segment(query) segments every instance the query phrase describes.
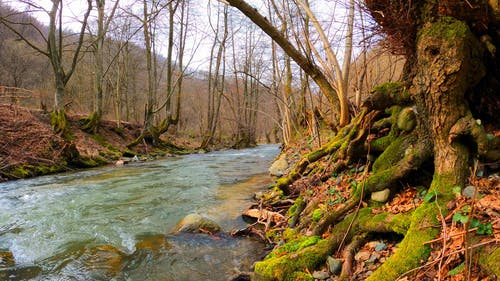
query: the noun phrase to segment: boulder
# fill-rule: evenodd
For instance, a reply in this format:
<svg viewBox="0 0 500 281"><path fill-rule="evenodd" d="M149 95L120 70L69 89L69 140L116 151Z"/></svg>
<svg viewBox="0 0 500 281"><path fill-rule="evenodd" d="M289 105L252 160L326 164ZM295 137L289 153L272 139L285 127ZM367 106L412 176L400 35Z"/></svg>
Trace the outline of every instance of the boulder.
<svg viewBox="0 0 500 281"><path fill-rule="evenodd" d="M196 233L202 232L211 234L216 233L220 231L220 226L215 222L209 219L198 214L189 214L182 219L178 224L176 228L175 232L179 232Z"/></svg>
<svg viewBox="0 0 500 281"><path fill-rule="evenodd" d="M269 172L271 176L282 177L285 173L288 168L288 164L289 165L286 158L286 154L281 154L281 155L278 159L274 161L269 169Z"/></svg>
<svg viewBox="0 0 500 281"><path fill-rule="evenodd" d="M384 190L376 192L373 192L371 195L371 200L378 202L383 203L387 202L388 199L390 194L390 189L384 189Z"/></svg>

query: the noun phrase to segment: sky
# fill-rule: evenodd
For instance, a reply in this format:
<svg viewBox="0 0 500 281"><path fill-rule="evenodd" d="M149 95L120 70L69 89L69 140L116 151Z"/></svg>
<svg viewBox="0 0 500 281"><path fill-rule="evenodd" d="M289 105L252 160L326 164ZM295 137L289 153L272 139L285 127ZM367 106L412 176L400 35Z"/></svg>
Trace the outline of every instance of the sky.
<svg viewBox="0 0 500 281"><path fill-rule="evenodd" d="M218 0L196 0L192 2L195 10L196 18L192 19L196 24L192 27L191 36L188 43L191 45L187 48L195 52L192 67L206 69L210 48L213 38L208 20L208 13L215 14L215 9L210 9L209 1L213 5ZM337 21L342 22L346 13L344 8L333 0L313 0L313 8L318 18L324 20L323 26L334 26L338 25ZM64 0L63 15L64 28L79 31L81 27L79 19L83 18L87 5L85 0ZM30 1L42 7L47 11L49 11L53 3L49 0L0 0L1 1L19 9L23 9L23 2ZM166 56L166 41L165 34L163 37L159 36L158 48L160 53ZM262 0L249 0L248 2L255 6L261 13L265 14L265 7ZM48 16L46 12L40 12L33 15L43 23L48 24L49 20ZM124 7L139 2L132 0L120 0L120 6ZM341 26L334 28L330 28L330 37L339 36L333 33ZM343 47L333 45L340 40L332 40L332 44L335 49ZM136 13L140 14L142 5L138 5ZM111 6L115 2L107 0L107 6ZM91 16L95 18L95 10ZM128 6L127 11L132 10ZM187 52L189 57L192 55ZM166 27L164 31L166 35Z"/></svg>

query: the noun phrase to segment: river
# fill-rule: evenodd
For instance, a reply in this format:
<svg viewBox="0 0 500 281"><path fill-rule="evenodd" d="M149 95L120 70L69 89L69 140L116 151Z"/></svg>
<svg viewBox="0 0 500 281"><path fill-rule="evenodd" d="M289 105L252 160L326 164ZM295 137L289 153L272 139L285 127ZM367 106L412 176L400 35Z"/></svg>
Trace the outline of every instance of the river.
<svg viewBox="0 0 500 281"><path fill-rule="evenodd" d="M225 280L237 270L248 270L254 261L262 257L263 247L260 243L249 238L234 238L227 235L186 234L172 235L176 225L188 213L199 213L216 221L225 232L246 226L239 213L250 204L253 193L264 188L272 182L265 172L280 149L274 145L264 145L252 149L230 150L174 157L150 162L134 163L120 167L107 167L78 172L53 175L31 179L0 183L0 280L211 280Z"/></svg>

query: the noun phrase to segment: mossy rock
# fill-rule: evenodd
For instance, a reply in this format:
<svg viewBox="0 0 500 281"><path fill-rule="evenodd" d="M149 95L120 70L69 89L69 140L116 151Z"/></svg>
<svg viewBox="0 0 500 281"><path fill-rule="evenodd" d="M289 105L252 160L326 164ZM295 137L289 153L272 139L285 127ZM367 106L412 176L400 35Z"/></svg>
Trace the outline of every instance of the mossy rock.
<svg viewBox="0 0 500 281"><path fill-rule="evenodd" d="M414 109L411 107L407 107L402 110L401 111L398 116L397 123L398 128L404 131L409 132L413 130L416 126L417 123L416 116Z"/></svg>
<svg viewBox="0 0 500 281"><path fill-rule="evenodd" d="M178 224L176 228L175 232L183 232L192 233L205 232L216 233L221 230L220 226L215 222L198 214L189 214L182 219Z"/></svg>

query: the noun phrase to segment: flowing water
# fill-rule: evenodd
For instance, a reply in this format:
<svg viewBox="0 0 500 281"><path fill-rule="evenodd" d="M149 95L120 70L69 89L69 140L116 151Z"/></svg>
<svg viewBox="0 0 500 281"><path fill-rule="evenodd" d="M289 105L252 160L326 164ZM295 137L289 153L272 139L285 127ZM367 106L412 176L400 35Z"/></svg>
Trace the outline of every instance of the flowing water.
<svg viewBox="0 0 500 281"><path fill-rule="evenodd" d="M225 280L238 269L248 270L252 263L262 255L262 245L251 239L233 238L223 234L213 236L202 234L172 234L178 221L191 212L202 214L216 221L225 232L246 226L239 213L250 204L252 194L269 184L270 180L266 173L271 161L280 150L277 146L265 145L253 149L220 151L213 153L190 155L143 163L134 163L120 167L111 167L10 182L0 184L0 280Z"/></svg>

